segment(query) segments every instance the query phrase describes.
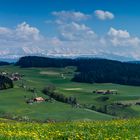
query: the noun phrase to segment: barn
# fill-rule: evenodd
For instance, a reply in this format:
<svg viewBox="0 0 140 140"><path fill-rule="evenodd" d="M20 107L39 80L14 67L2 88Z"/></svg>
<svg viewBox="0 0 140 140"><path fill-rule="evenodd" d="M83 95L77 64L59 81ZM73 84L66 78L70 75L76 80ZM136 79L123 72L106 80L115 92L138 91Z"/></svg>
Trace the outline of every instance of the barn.
<svg viewBox="0 0 140 140"><path fill-rule="evenodd" d="M42 97L36 97L35 99L34 97L34 102L42 102L46 100Z"/></svg>

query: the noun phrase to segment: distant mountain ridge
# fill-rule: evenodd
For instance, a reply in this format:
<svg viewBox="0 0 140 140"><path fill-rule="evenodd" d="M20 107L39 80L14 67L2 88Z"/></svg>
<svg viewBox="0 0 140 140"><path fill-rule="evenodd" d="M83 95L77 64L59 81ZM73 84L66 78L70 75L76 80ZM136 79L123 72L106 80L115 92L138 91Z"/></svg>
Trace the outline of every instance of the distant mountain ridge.
<svg viewBox="0 0 140 140"><path fill-rule="evenodd" d="M140 61L128 61L128 63L139 64L140 64Z"/></svg>
<svg viewBox="0 0 140 140"><path fill-rule="evenodd" d="M33 49L36 49L32 47L33 48L28 49L30 48L22 50L23 52L24 53L16 52L16 54L12 53L13 54L4 54L6 55L0 54L0 60L5 60L3 61L7 60L9 62L14 61L14 62L22 57L27 56L37 56L42 57L57 58L67 58L71 59L76 58L95 58L108 59L122 61L134 61L137 59L128 56L124 56L115 54L106 53L102 52L101 54L92 54L88 53L90 54L85 54L79 53L81 54L75 53L68 53L64 54L66 53L48 52L44 52L43 50L43 54L41 50L41 52L37 52ZM30 53L27 52L29 51Z"/></svg>
<svg viewBox="0 0 140 140"><path fill-rule="evenodd" d="M0 62L0 66L9 65L11 64L9 62L1 61Z"/></svg>

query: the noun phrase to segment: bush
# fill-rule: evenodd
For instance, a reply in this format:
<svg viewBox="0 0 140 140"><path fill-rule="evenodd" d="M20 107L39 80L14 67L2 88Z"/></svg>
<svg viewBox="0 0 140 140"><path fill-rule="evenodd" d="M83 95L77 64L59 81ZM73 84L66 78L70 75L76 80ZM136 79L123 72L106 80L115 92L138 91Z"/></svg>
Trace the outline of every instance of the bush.
<svg viewBox="0 0 140 140"><path fill-rule="evenodd" d="M56 90L55 86L51 85L50 87L50 85L46 87L41 91L46 95L49 96L49 97L61 102L71 104L72 105L76 105L77 103L77 99L73 97L67 97L62 94L58 93L55 92L55 88Z"/></svg>
<svg viewBox="0 0 140 140"><path fill-rule="evenodd" d="M11 79L2 75L0 75L0 90L11 88L13 88L13 83Z"/></svg>

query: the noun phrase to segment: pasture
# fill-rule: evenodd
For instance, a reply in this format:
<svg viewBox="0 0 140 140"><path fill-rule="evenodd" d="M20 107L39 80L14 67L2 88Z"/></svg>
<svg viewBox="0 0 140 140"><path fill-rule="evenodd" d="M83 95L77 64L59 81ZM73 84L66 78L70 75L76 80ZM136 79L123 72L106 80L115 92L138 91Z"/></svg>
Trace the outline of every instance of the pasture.
<svg viewBox="0 0 140 140"><path fill-rule="evenodd" d="M132 118L135 117L140 117L140 106L134 104L140 100L140 87L120 85L108 83L109 84L92 84L80 83L72 82L71 79L75 72L75 67L57 68L20 68L12 65L10 66L4 66L0 67L0 71L4 71L9 73L13 72L17 72L25 76L21 80L14 82L14 88L12 89L4 90L0 91L0 117L10 116L15 117L21 117L28 118L34 120L43 120L41 121L50 120L60 121L79 120L110 120L114 118L119 118L127 116ZM44 87L50 84L56 85L56 91L68 97L76 97L78 103L87 106L94 106L100 109L103 107L117 102L127 104L132 103L132 105L125 108L109 108L111 112L110 114L107 114L88 109L89 108L73 108L71 105L56 101L51 102L47 102L28 104L25 102L25 98L31 98L35 95L25 89L20 87L21 84L23 84L27 87L34 88L36 89L36 96L40 97L49 98L41 92ZM118 95L102 95L93 93L93 91L98 90L109 90L114 89L118 91ZM108 101L103 101L103 97L108 97ZM115 109L115 115L112 115L112 110L114 114Z"/></svg>

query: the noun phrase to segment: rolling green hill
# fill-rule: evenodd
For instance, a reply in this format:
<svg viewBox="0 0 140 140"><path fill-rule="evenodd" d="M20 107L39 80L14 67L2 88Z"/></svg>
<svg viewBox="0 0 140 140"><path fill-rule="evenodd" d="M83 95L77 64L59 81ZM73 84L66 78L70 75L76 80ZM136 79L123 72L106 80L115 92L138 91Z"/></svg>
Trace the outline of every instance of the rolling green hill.
<svg viewBox="0 0 140 140"><path fill-rule="evenodd" d="M4 71L8 73L17 72L24 75L23 80L16 81L14 84L14 88L6 90L0 91L0 116L3 117L17 118L24 117L35 120L39 120L43 121L48 120L64 121L71 120L76 120L91 119L100 120L104 119L104 120L113 118L112 116L101 113L95 112L96 111L91 111L80 108L72 108L71 105L70 105L55 101L53 101L53 103L48 102L38 103L34 103L30 105L25 102L25 95L27 97L26 98L30 98L34 97L34 94L20 87L21 83L29 87L38 89L37 90L37 96L41 96L42 97L47 98L41 91L47 84L54 83L58 88L59 86L58 90L62 90L64 89L60 87L66 86L64 84L68 85L71 84L70 79L71 75L67 76L67 79L63 80L59 73L62 73L66 70L62 69L41 69L37 68L27 69L22 69L18 67L10 66L5 66L0 68L0 71ZM73 68L68 68L67 71L73 71ZM42 72L46 72L45 74Z"/></svg>
<svg viewBox="0 0 140 140"><path fill-rule="evenodd" d="M57 68L20 68L12 65L10 66L1 66L0 69L1 72L4 71L9 73L16 72L24 75L22 79L14 82L14 88L2 91L0 91L0 117L5 117L14 119L19 118L38 120L44 121L47 120L65 121L72 120L109 120L115 118L140 117L140 106L135 104L140 102L140 87L130 86L126 86L115 84L107 83L109 84L92 84L80 83L72 82L71 80L75 72L75 67ZM56 85L56 92L60 93L68 97L76 97L77 101L83 108L76 107L72 107L71 105L56 101L51 102L47 102L28 104L26 102L26 98L30 99L36 96L38 97L49 98L41 92L43 88L50 84ZM104 95L93 93L93 91L98 90L113 90L117 90L118 94ZM23 85L29 88L35 88L37 92L33 93L20 86ZM104 101L104 97L107 97L107 100Z"/></svg>

